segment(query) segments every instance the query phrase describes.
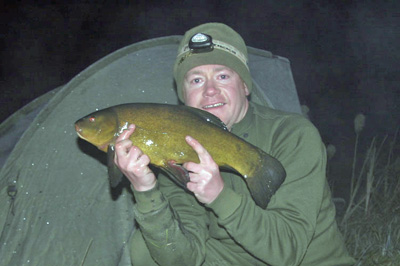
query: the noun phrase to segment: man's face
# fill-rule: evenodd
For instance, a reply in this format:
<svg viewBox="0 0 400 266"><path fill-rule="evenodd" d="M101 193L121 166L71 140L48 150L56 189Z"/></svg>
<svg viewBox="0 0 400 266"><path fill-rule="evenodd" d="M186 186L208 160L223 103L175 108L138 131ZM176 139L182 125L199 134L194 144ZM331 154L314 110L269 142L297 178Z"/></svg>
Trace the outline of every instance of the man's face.
<svg viewBox="0 0 400 266"><path fill-rule="evenodd" d="M183 91L184 99L186 105L207 111L213 114L222 120L226 125L230 129L244 117L248 108L248 101L246 97L249 93L247 87L238 74L228 67L221 65L203 65L194 68L188 71L184 78Z"/></svg>

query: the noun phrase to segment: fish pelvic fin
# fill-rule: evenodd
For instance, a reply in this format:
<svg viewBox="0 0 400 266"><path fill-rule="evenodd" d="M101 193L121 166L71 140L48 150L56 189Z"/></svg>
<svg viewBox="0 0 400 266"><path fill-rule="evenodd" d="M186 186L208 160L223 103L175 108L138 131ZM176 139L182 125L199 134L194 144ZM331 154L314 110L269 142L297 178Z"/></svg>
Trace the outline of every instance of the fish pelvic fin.
<svg viewBox="0 0 400 266"><path fill-rule="evenodd" d="M244 177L248 187L251 195L257 205L265 210L272 197L279 188L284 181L286 177L286 173L284 168L280 162L275 158L266 153L262 152L260 158L259 167L253 172L252 176Z"/></svg>
<svg viewBox="0 0 400 266"><path fill-rule="evenodd" d="M173 160L169 160L166 165L167 166L162 168L168 173L169 178L173 181L178 185L186 190L187 190L186 184L190 181L189 173L182 165L178 164Z"/></svg>
<svg viewBox="0 0 400 266"><path fill-rule="evenodd" d="M111 187L113 188L117 187L120 182L122 181L123 175L123 174L119 168L115 165L114 160L115 152L115 148L113 144L109 144L111 145L108 145L107 154L107 164L109 180Z"/></svg>

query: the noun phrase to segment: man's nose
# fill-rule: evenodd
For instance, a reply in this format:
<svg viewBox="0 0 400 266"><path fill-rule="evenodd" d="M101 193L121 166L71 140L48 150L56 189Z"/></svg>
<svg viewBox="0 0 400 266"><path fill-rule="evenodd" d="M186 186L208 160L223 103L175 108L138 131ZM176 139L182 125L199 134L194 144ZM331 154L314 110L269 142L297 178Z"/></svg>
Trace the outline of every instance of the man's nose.
<svg viewBox="0 0 400 266"><path fill-rule="evenodd" d="M213 96L219 93L220 91L217 87L214 81L210 80L207 80L204 88L204 92L203 95L209 97Z"/></svg>

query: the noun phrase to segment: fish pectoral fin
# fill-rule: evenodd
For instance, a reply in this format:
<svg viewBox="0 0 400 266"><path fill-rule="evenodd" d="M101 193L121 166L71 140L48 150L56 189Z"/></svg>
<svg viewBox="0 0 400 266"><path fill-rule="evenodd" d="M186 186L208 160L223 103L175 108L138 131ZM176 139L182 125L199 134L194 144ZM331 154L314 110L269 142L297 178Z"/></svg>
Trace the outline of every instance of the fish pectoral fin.
<svg viewBox="0 0 400 266"><path fill-rule="evenodd" d="M115 149L114 145L110 144L108 147L107 152L107 163L109 180L111 187L116 188L121 181L122 181L123 175L123 174L118 167L114 164Z"/></svg>
<svg viewBox="0 0 400 266"><path fill-rule="evenodd" d="M172 160L168 160L167 163L166 167L164 167L164 170L168 173L170 178L176 183L180 186L187 190L186 185L190 180L189 175L189 173L182 165L176 164L176 162Z"/></svg>

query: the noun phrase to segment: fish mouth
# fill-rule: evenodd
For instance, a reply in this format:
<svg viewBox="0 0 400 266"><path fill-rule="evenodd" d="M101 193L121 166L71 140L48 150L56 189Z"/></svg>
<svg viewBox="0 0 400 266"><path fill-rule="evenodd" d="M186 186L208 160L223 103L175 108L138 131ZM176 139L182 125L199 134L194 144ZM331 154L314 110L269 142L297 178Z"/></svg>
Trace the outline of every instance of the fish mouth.
<svg viewBox="0 0 400 266"><path fill-rule="evenodd" d="M209 109L223 106L226 104L221 102L219 103L205 105L201 108L205 109Z"/></svg>
<svg viewBox="0 0 400 266"><path fill-rule="evenodd" d="M85 140L87 139L85 138L78 132L77 131L77 135L81 138Z"/></svg>
<svg viewBox="0 0 400 266"><path fill-rule="evenodd" d="M75 129L77 133L77 135L81 138L86 140L84 136L82 136L81 131L82 133L82 129L78 127L80 126L76 125L75 124Z"/></svg>

